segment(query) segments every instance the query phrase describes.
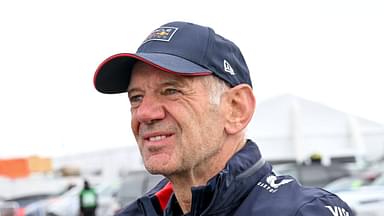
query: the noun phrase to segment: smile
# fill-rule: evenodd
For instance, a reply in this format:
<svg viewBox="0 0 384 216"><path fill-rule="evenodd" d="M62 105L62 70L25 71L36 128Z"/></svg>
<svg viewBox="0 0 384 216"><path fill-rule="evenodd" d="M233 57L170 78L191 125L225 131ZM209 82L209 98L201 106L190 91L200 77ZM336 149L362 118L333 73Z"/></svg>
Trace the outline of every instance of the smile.
<svg viewBox="0 0 384 216"><path fill-rule="evenodd" d="M148 138L149 141L159 141L164 139L168 136L162 135L161 136L157 136L151 137Z"/></svg>
<svg viewBox="0 0 384 216"><path fill-rule="evenodd" d="M173 133L165 132L152 132L154 133L149 133L143 136L143 139L146 141L157 143L158 142L165 140L173 135Z"/></svg>

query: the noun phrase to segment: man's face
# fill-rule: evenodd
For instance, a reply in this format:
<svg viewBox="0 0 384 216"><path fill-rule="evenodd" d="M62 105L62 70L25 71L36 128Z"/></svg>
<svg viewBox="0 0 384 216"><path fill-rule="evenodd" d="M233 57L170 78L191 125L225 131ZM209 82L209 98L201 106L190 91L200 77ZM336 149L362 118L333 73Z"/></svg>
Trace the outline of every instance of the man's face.
<svg viewBox="0 0 384 216"><path fill-rule="evenodd" d="M210 159L220 153L224 138L224 122L223 117L224 113L220 105L214 105L210 103L209 96L209 89L202 81L203 77L186 77L164 72L152 66L139 62L133 68L130 84L128 88L128 94L131 105L131 116L132 114L131 126L140 150L145 166L149 172L153 173L162 174L166 176L186 172L199 166L210 166L204 163Z"/></svg>

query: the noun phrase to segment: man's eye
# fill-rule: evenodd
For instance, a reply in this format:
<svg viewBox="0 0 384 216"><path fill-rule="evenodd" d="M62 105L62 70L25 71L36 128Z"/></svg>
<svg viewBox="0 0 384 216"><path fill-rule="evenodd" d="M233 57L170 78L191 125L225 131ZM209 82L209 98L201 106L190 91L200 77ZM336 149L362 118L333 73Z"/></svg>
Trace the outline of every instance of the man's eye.
<svg viewBox="0 0 384 216"><path fill-rule="evenodd" d="M135 96L131 96L130 95L129 100L131 104L133 103L137 103L141 101L143 97L142 95L133 95Z"/></svg>
<svg viewBox="0 0 384 216"><path fill-rule="evenodd" d="M168 88L164 90L163 93L165 95L171 95L181 92L179 90L172 88Z"/></svg>

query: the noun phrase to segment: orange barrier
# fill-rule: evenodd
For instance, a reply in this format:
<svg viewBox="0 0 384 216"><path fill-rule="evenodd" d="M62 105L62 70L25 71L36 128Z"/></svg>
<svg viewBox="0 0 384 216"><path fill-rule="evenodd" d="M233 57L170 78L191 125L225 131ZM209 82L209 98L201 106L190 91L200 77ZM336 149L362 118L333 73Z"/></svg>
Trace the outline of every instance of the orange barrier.
<svg viewBox="0 0 384 216"><path fill-rule="evenodd" d="M52 170L52 163L51 159L47 158L43 158L35 156L32 156L27 159L29 159L29 163L30 171L33 172L47 172Z"/></svg>
<svg viewBox="0 0 384 216"><path fill-rule="evenodd" d="M0 175L12 178L22 177L26 177L30 175L29 163L28 159L24 158L20 158L22 159L14 159L0 160Z"/></svg>
<svg viewBox="0 0 384 216"><path fill-rule="evenodd" d="M33 172L48 172L52 170L52 163L51 159L47 158L41 158L36 156L32 156L32 157L25 158L7 159L0 160L0 176L4 176L12 178L26 177L28 176Z"/></svg>

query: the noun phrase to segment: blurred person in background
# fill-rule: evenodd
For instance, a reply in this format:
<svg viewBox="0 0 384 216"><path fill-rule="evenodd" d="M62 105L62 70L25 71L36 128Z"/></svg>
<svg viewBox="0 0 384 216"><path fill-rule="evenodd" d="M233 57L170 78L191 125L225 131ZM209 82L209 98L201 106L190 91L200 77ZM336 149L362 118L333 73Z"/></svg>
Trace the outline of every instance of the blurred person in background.
<svg viewBox="0 0 384 216"><path fill-rule="evenodd" d="M80 205L80 215L83 216L95 216L97 205L97 194L93 188L92 188L87 180L84 180L84 186L80 193L79 197Z"/></svg>
<svg viewBox="0 0 384 216"><path fill-rule="evenodd" d="M127 92L131 107L131 127L134 134L146 168L151 174L161 174L166 177L156 186L146 194L120 211L118 215L152 216L161 215L226 215L247 215L299 216L308 215L353 216L352 212L346 203L333 194L320 189L303 187L291 176L276 176L272 171L272 166L263 159L257 145L245 137L245 130L255 110L255 102L250 75L245 61L238 47L232 42L217 34L211 28L184 22L170 22L156 29L141 44L136 53L124 53L111 56L99 65L94 76L94 83L97 90L107 94ZM237 32L242 29L232 29Z"/></svg>

